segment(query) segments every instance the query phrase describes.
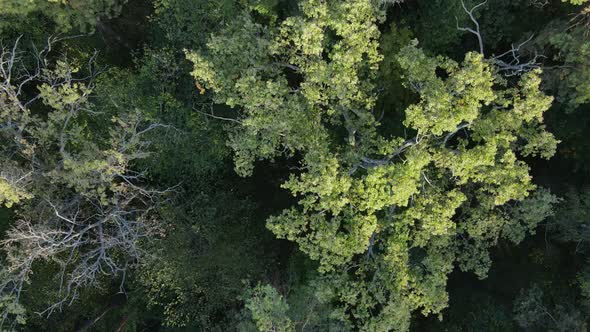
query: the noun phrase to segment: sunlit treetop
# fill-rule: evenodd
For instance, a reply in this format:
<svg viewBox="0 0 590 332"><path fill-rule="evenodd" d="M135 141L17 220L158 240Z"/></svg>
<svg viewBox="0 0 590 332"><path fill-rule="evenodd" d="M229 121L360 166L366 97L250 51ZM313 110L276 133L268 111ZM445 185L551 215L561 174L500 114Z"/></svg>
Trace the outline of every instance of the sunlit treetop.
<svg viewBox="0 0 590 332"><path fill-rule="evenodd" d="M250 174L256 160L287 156L302 156L300 169L282 186L300 200L297 205L268 220L268 227L279 237L296 242L301 250L318 262L325 282L319 291L321 299L339 304L333 316L362 330L407 330L411 310L420 310L423 314L438 313L447 306L446 280L455 266L484 278L491 264L489 249L503 239L517 243L551 212L555 197L542 190L536 192L523 157L552 157L558 141L544 129L543 115L553 100L539 90L539 70L526 72L514 81L503 78L493 63L477 53L467 53L462 63L443 57L429 57L414 43L402 49L396 58L404 74L405 87L416 94L417 101L406 108L404 124L408 137L378 134L378 115L373 110L377 98L375 78L380 61L377 23L383 13L369 1L310 1L301 3L301 14L270 25L259 24L246 13L210 40L206 52L188 52L187 56L194 64L193 76L213 97L215 102L231 106L236 112L229 142L234 151L236 170L242 175Z"/></svg>

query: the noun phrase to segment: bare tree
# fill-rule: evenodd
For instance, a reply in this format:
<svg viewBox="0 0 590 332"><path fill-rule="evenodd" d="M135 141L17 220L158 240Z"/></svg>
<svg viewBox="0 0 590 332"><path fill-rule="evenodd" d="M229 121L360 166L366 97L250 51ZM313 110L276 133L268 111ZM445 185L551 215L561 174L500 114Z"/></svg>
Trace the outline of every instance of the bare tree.
<svg viewBox="0 0 590 332"><path fill-rule="evenodd" d="M493 56L490 59L505 76L512 76L519 75L525 72L541 67L540 63L537 61L544 56L534 51L534 56L527 60L526 61L522 59L521 52L524 46L532 40L533 36L532 34L528 39L517 45L512 44L511 49L499 55ZM476 10L485 5L488 1L486 0L474 6L470 9L467 8L463 0L461 0L462 7L467 14L474 25L474 28L464 27L460 27L457 19L457 29L461 31L466 31L475 35L478 41L479 49L479 53L485 56L483 38L480 29L480 25L474 14Z"/></svg>
<svg viewBox="0 0 590 332"><path fill-rule="evenodd" d="M94 87L94 81L102 70L96 66L96 53L89 59L85 70L79 70L58 56L55 61L50 61L51 48L60 38L50 38L43 50L34 50L33 55L25 60L26 55L18 50L19 39L9 48L3 47L0 51L0 183L0 202L6 205L17 204L17 219L1 243L6 254L0 289L1 298L18 304L23 290L29 280L34 263L38 261L52 262L60 267L56 276L58 300L40 313L48 315L75 301L84 287L98 285L101 278L119 278L121 293L127 270L145 255L141 248L141 242L147 240L157 227L154 209L172 188L160 191L145 188L145 174L133 170L129 164L135 160L146 157L149 152L149 133L158 128L168 127L162 124L148 123L138 111L121 110L116 114L102 114L94 111L88 100ZM82 116L95 118L110 126L110 130L96 133L77 121ZM13 313L5 304L0 319L0 331L7 323L14 327ZM40 110L47 112L44 116L38 116ZM33 68L26 67L32 60Z"/></svg>

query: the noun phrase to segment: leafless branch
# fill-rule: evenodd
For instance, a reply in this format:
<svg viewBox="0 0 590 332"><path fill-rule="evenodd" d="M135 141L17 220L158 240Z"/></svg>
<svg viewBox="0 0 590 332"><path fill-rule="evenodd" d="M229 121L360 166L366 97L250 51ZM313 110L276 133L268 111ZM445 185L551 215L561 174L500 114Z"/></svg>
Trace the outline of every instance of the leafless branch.
<svg viewBox="0 0 590 332"><path fill-rule="evenodd" d="M512 44L511 49L499 55L492 57L492 61L505 76L512 76L519 75L525 72L542 67L538 61L539 58L543 58L544 56L539 54L535 51L534 56L527 61L521 61L521 56L520 52L523 47L533 39L534 35L531 35L528 39L517 45Z"/></svg>
<svg viewBox="0 0 590 332"><path fill-rule="evenodd" d="M199 113L204 115L215 119L220 120L237 123L239 124L243 124L240 120L232 118L230 118L219 116L214 114L214 105L212 102L209 106L210 108L210 112L205 112L194 106L193 109Z"/></svg>
<svg viewBox="0 0 590 332"><path fill-rule="evenodd" d="M477 20L474 15L474 11L488 2L486 0L476 5L470 9L467 8L463 0L460 1L464 10L469 16L471 20L475 26L475 30L471 28L465 27L460 27L458 23L458 19L456 17L457 25L457 29L461 31L465 31L469 32L473 34L477 37L479 45L480 54L484 55L484 51L483 40L480 31L480 26Z"/></svg>
<svg viewBox="0 0 590 332"><path fill-rule="evenodd" d="M520 51L522 47L532 40L533 36L532 34L528 39L516 46L513 43L511 49L497 56L492 57L491 60L497 67L500 72L505 76L513 76L518 75L536 68L541 68L538 59L544 57L535 51L535 55L527 61L522 61ZM474 11L487 3L487 0L484 1L476 5L470 9L467 8L463 0L461 0L462 7L467 14L474 25L476 29L465 27L459 27L457 19L457 29L461 31L466 31L475 35L478 40L480 54L485 55L484 52L483 38L480 31L480 26L478 20L475 18Z"/></svg>
<svg viewBox="0 0 590 332"><path fill-rule="evenodd" d="M0 181L6 181L11 187L26 193L32 192L26 207L18 210L18 218L0 244L7 255L0 279L0 296L18 302L32 272L34 262L40 261L51 262L59 267L59 272L55 277L58 283L58 297L55 302L38 314L47 315L75 302L83 288L97 285L104 279L119 279L121 293L128 269L145 256L140 244L150 239L157 225L154 210L167 194L175 191L174 187L162 190L146 188L144 174L131 169L129 165L134 160L148 155L149 142L146 134L160 128L172 128L166 124L147 123L138 112L123 112L114 124L116 128L105 134L106 148L93 145L79 153L70 143L79 114L97 115L89 110L88 101L96 78L102 71L95 66L97 52L87 61L88 74L75 73L66 63L60 71L52 70L47 57L54 43L65 38L50 37L45 48L34 51L34 69L25 68L18 47L19 38L11 48L1 47L0 52L0 136L4 143L0 146ZM63 109L53 109L55 132L48 136L38 136L38 127L46 128L45 121L31 114L29 106L41 97L23 92L43 84L52 91L60 91L61 87L80 87L75 101L64 103ZM66 160L75 165L102 165L94 169L86 170L81 166L81 173L72 178L64 165ZM6 309L0 312L0 331L8 324L13 325L9 318L10 312ZM57 152L58 159L46 155L52 151Z"/></svg>

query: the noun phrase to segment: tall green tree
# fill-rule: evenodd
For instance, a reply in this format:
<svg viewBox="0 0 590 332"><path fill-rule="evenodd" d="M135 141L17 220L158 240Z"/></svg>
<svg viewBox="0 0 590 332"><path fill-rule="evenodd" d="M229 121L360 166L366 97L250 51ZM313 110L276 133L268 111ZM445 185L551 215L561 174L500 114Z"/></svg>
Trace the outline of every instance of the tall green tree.
<svg viewBox="0 0 590 332"><path fill-rule="evenodd" d="M489 249L503 239L517 243L551 212L555 197L544 191L536 191L523 157L552 157L558 141L543 126L543 113L551 106L552 98L541 93L539 71L529 71L514 81L503 78L494 62L472 52L460 63L444 57L429 57L413 43L402 49L397 58L404 75L405 86L414 94L416 102L406 108L404 126L410 138L379 132L379 122L373 108L376 102L375 79L382 56L378 53L379 23L384 13L370 1L309 1L301 2L300 15L265 25L246 12L225 29L211 38L206 51L187 53L194 66L193 76L205 91L211 91L215 102L235 109L235 116L226 120L233 123L228 143L234 150L236 171L244 176L251 173L256 160L288 156L299 159L300 167L283 186L299 199L297 205L268 220L268 227L279 237L296 242L301 250L318 263L322 281L318 291L321 300L339 304L332 316L346 322L350 328L365 330L408 330L411 311L420 310L424 315L440 313L447 305L446 280L455 266L484 278L491 264Z"/></svg>

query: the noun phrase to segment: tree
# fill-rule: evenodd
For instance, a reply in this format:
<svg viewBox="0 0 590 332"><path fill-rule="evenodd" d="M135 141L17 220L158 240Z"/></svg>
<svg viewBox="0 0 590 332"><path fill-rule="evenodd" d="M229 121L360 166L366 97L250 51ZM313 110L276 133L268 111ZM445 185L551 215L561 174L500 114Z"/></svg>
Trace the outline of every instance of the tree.
<svg viewBox="0 0 590 332"><path fill-rule="evenodd" d="M544 83L547 89L555 93L559 102L565 106L565 110L571 112L581 105L587 103L590 99L590 86L588 82L590 78L590 43L587 32L588 26L582 22L587 19L588 12L579 14L579 18L574 18L574 23L557 20L548 25L535 40L535 44L547 50L546 55L552 60L547 65Z"/></svg>
<svg viewBox="0 0 590 332"><path fill-rule="evenodd" d="M549 225L555 234L553 236L561 242L570 242L575 244L575 252L582 252L587 250L587 242L590 241L590 231L587 224L589 216L590 206L590 192L586 189L579 192L573 188L568 188L563 201L555 215L551 220L552 221Z"/></svg>
<svg viewBox="0 0 590 332"><path fill-rule="evenodd" d="M543 126L543 115L553 99L540 92L540 70L526 72L516 81L504 79L495 59L487 60L479 53L467 53L462 64L444 57L429 57L414 44L404 47L398 56L406 87L414 91L417 101L406 108L404 125L411 138L378 133L379 123L373 110L376 100L374 81L381 57L378 51L378 21L384 14L369 1L325 2L311 0L301 3L301 14L270 25L259 24L247 13L209 40L207 52L189 52L188 57L194 64L193 76L206 91L211 91L215 102L228 105L236 110L228 144L234 149L236 170L243 175L250 174L255 161L284 155L301 157L299 170L282 186L299 199L298 205L268 219L268 226L278 237L292 240L311 258L318 261L323 283L319 291L321 299L340 304L332 315L361 330L408 330L411 310L419 310L424 314L438 313L447 306L446 281L455 264L484 278L491 263L488 250L503 239L517 243L551 212L556 198L544 190L529 194L536 189L522 156L549 158L555 153L557 141Z"/></svg>
<svg viewBox="0 0 590 332"><path fill-rule="evenodd" d="M257 214L260 209L272 204L268 200L258 206L252 196L254 188L265 185L259 181L237 177L233 171L229 148L225 144L224 123L206 116L213 107L207 96L200 94L190 75L191 64L173 50L168 48L157 50L147 48L136 62L136 69L112 68L101 76L93 95L94 111L111 113L123 108L135 108L152 121L169 125L175 129L154 131L150 135L150 148L154 153L134 163L134 169L147 169L145 182L163 187L173 187L176 193L156 208L160 221L156 240L141 246L149 254L133 269L127 291L130 297L142 302L144 306L136 309L143 315L131 318L127 325L131 325L133 319L139 320L156 317L164 328L179 328L205 330L233 329L243 303L238 297L243 291L242 279L258 280L274 269L276 253L269 244L276 241ZM130 302L127 307L135 305Z"/></svg>
<svg viewBox="0 0 590 332"><path fill-rule="evenodd" d="M206 40L211 32L215 31L227 21L232 19L237 10L238 2L234 1L218 0L204 2L196 0L158 0L154 2L154 13L151 17L155 37L154 44L160 47L159 43L168 46L173 46L180 51L182 47L196 47L202 45Z"/></svg>
<svg viewBox="0 0 590 332"><path fill-rule="evenodd" d="M528 290L521 290L521 293L514 302L514 318L520 327L524 328L545 329L552 331L586 331L586 323L577 308L571 306L565 307L559 303L555 308L549 308L545 303L543 290L537 285L532 285Z"/></svg>
<svg viewBox="0 0 590 332"><path fill-rule="evenodd" d="M265 332L281 332L294 331L293 324L286 314L289 308L289 306L281 295L277 291L276 289L269 285L259 285L246 294L246 302L245 306L250 312L258 330Z"/></svg>
<svg viewBox="0 0 590 332"><path fill-rule="evenodd" d="M564 2L570 3L574 5L581 5L587 2L589 0L561 0Z"/></svg>
<svg viewBox="0 0 590 332"><path fill-rule="evenodd" d="M119 14L127 0L28 0L24 1L16 0L0 0L0 17L4 18L14 16L24 17L33 13L40 13L46 16L55 22L58 31L62 32L76 30L85 32L94 30L95 25L102 19L116 16Z"/></svg>
<svg viewBox="0 0 590 332"><path fill-rule="evenodd" d="M6 323L11 314L21 315L23 311L11 309L18 305L22 293L38 261L59 266L57 275L53 276L57 291L57 298L44 313L48 314L76 300L82 287L99 285L104 276L121 279L121 291L127 270L144 255L139 244L157 229L158 224L153 211L159 200L168 190L160 191L146 188L143 173L130 165L149 154L149 132L166 126L150 122L136 110L118 109L111 113L96 112L89 100L101 69L96 67L94 55L85 63L71 63L62 58L53 61L52 48L57 40L50 38L47 47L33 55L35 66L27 68L25 56L18 50L18 40L11 49L3 49L0 55L0 124L2 139L0 147L1 183L0 202L15 209L17 217L2 242L6 256L0 284L0 294L13 305L3 306L2 323Z"/></svg>

